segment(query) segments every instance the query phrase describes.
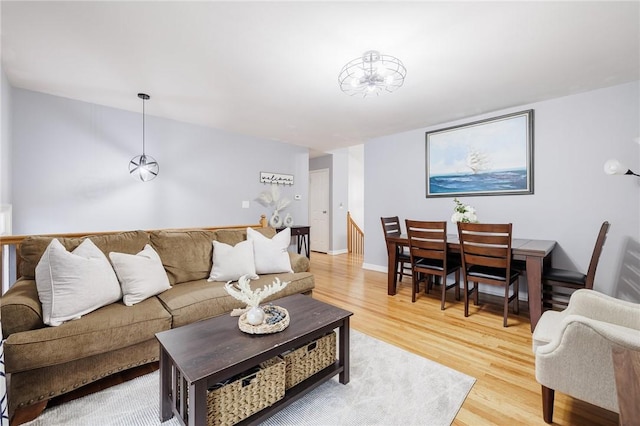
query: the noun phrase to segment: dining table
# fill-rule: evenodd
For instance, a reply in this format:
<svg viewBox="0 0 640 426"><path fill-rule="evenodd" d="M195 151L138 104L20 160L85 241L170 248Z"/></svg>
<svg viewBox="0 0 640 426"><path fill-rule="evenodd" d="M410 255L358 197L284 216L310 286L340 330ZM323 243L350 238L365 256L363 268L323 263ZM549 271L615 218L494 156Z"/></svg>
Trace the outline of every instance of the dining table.
<svg viewBox="0 0 640 426"><path fill-rule="evenodd" d="M531 331L533 331L542 313L542 277L543 267L551 267L551 254L556 245L556 241L520 238L512 238L512 259L524 261L528 286L528 300ZM396 290L394 273L396 261L397 247L409 247L409 241L406 233L394 236L387 236L386 240L388 251L388 295L396 295ZM459 235L447 235L447 249L452 252L460 252Z"/></svg>

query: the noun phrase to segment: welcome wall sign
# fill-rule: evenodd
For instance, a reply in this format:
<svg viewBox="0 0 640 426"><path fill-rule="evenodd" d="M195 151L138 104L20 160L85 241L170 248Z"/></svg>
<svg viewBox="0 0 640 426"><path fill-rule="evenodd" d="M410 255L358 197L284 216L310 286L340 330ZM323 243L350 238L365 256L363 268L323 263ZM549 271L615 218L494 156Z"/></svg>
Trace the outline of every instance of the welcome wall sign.
<svg viewBox="0 0 640 426"><path fill-rule="evenodd" d="M260 172L260 182L263 183L279 184L286 185L294 185L294 175L274 173L268 172Z"/></svg>

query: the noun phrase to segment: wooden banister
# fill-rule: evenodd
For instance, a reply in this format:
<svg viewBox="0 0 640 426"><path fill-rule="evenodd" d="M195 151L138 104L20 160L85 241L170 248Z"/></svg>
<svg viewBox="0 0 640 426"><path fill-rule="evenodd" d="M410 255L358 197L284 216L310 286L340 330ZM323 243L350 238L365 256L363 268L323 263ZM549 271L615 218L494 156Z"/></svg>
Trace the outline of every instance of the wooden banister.
<svg viewBox="0 0 640 426"><path fill-rule="evenodd" d="M21 243L27 238L34 235L10 235L0 237L0 285L0 289L4 288L4 276L2 272L4 267L4 262L3 255L5 246L13 246L16 250L16 274L20 277L20 263L19 248ZM231 225L211 227L187 228L157 229L144 231L151 232L161 230L175 230L179 231L200 230L238 229L243 229L248 227L257 228L263 228L268 227L268 221L265 215L261 215L259 223L255 224L241 225ZM67 238L74 238L90 236L96 236L116 233L125 231L102 231L100 232L61 233L51 234L35 234L39 236Z"/></svg>
<svg viewBox="0 0 640 426"><path fill-rule="evenodd" d="M364 233L360 227L356 224L351 215L350 212L347 212L347 238L348 252L354 254L363 255L364 251Z"/></svg>

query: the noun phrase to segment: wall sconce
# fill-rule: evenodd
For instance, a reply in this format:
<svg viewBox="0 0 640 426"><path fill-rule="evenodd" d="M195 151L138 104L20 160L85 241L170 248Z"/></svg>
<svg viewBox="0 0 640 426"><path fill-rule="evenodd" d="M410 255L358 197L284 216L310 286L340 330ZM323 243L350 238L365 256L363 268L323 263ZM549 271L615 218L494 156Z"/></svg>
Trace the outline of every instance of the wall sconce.
<svg viewBox="0 0 640 426"><path fill-rule="evenodd" d="M615 159L611 159L606 161L604 165L604 172L609 175L629 175L640 176L640 175L635 173L626 166L621 163Z"/></svg>

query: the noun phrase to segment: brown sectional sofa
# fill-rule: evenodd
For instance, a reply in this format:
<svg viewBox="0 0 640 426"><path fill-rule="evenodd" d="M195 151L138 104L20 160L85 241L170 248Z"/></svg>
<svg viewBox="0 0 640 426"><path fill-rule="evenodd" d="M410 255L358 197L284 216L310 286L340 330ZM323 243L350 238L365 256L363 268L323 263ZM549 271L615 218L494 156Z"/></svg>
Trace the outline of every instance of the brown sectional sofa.
<svg viewBox="0 0 640 426"><path fill-rule="evenodd" d="M246 238L246 229L133 231L76 238L58 238L67 250L72 250L88 237L108 256L109 251L137 254L149 243L160 256L171 285L170 289L132 306L125 306L121 300L54 328L44 325L35 280L35 267L53 237L35 236L26 238L19 247L21 277L2 297L0 302L2 329L4 338L5 368L9 376L9 409L12 414L16 409L50 399L117 372L158 360L159 349L155 333L226 313L243 305L229 295L224 289L224 282L207 282L212 265L212 240L234 245ZM259 280L252 281L252 287L256 288L272 282L275 277L290 282L286 288L269 299L274 299L298 293L311 294L314 284L314 276L308 272L309 260L301 255L290 253L292 273L261 275ZM274 228L255 228L269 238L275 234Z"/></svg>

